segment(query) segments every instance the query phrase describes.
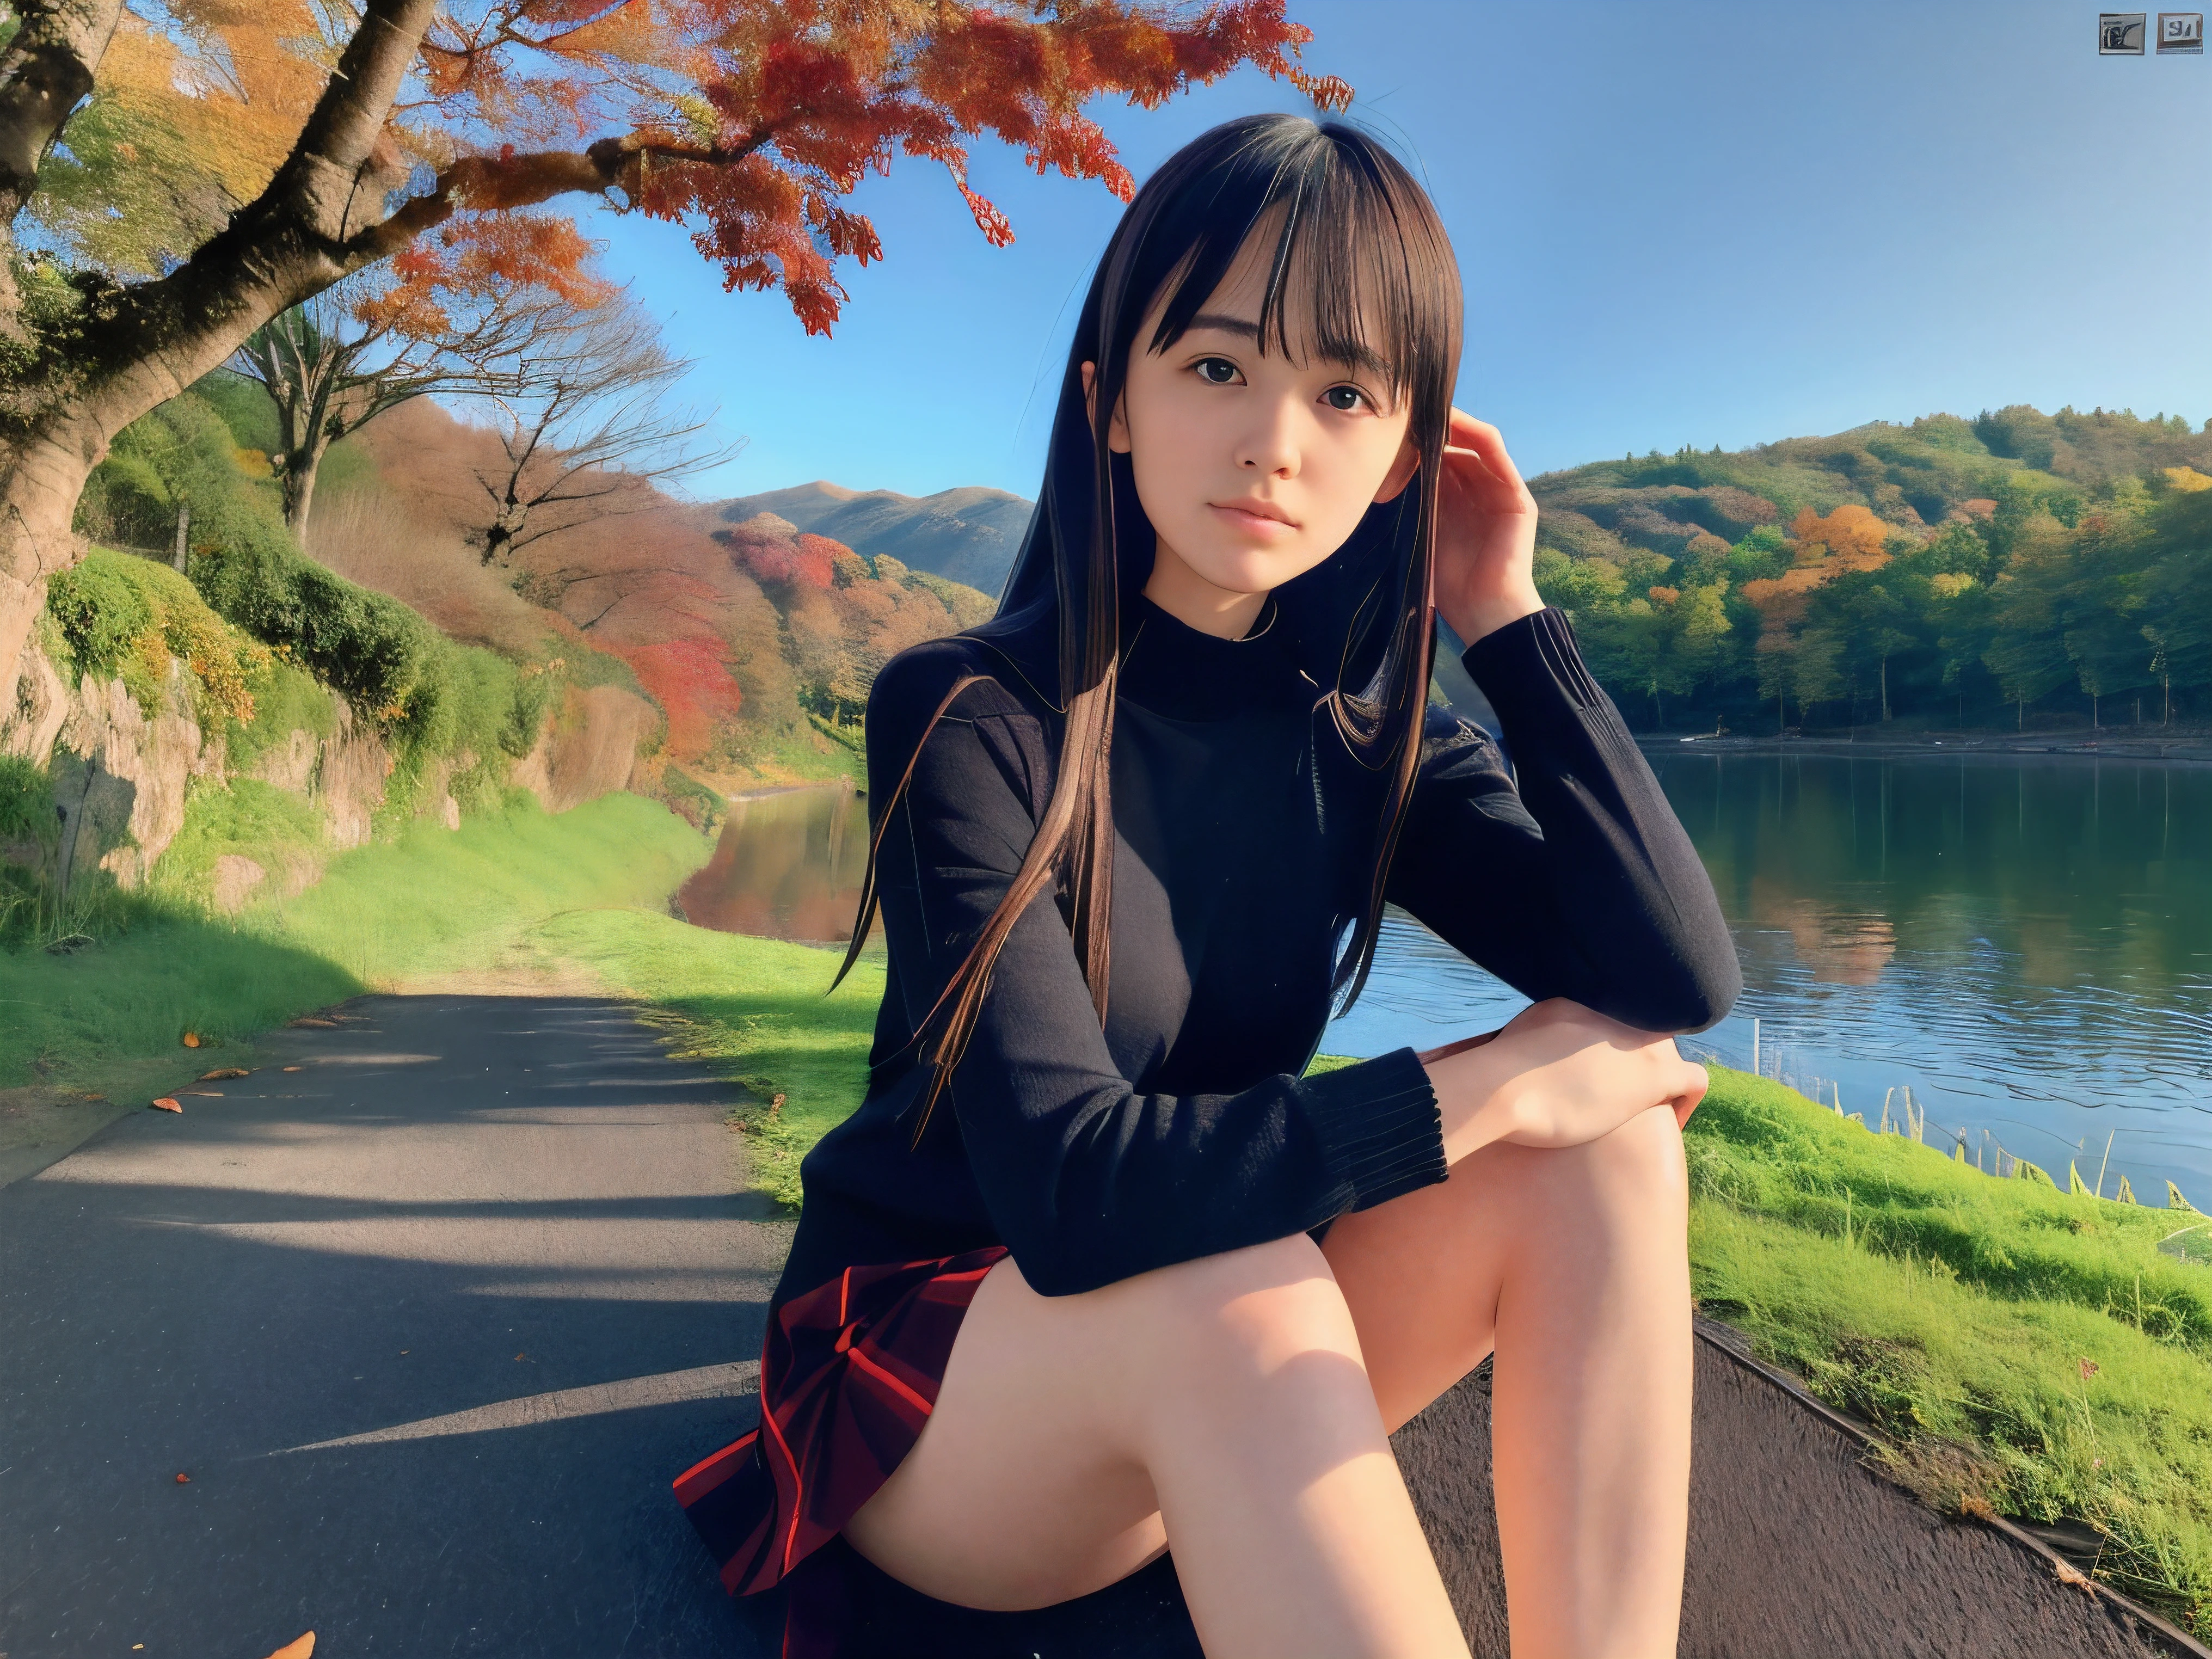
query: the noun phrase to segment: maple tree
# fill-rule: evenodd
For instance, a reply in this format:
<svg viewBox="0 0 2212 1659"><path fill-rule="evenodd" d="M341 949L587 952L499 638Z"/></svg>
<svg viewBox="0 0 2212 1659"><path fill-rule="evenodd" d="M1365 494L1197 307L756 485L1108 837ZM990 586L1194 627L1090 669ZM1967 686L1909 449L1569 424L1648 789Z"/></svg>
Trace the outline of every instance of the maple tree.
<svg viewBox="0 0 2212 1659"><path fill-rule="evenodd" d="M1036 171L1100 181L1126 200L1133 184L1085 102L1113 93L1146 108L1245 64L1293 82L1326 109L1347 104L1350 88L1297 63L1310 33L1284 17L1284 0L1222 0L1203 8L1158 0L18 0L0 61L0 689L11 688L47 576L77 557L70 520L88 476L122 428L230 358L256 329L354 273L384 266L387 304L425 317L472 267L495 266L504 282L552 284L575 270L574 222L548 204L601 198L625 211L684 223L731 289L780 289L811 332L830 330L844 300L838 261L882 258L880 238L850 193L902 156L939 164L991 243L1012 240L1007 218L968 182L969 143L986 131L1020 148Z"/></svg>

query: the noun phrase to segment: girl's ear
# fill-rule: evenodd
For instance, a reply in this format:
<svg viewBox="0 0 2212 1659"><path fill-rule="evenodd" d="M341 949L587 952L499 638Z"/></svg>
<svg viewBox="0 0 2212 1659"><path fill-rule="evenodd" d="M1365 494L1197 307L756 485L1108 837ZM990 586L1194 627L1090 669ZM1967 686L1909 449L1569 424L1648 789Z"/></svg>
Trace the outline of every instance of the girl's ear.
<svg viewBox="0 0 2212 1659"><path fill-rule="evenodd" d="M1378 504L1391 501L1410 483L1419 469L1419 453L1409 432L1373 499Z"/></svg>
<svg viewBox="0 0 2212 1659"><path fill-rule="evenodd" d="M1123 406L1118 404L1109 427L1109 447L1115 453L1129 453L1131 448ZM1095 399L1095 362L1085 361L1080 367L1091 425L1095 439L1097 428Z"/></svg>

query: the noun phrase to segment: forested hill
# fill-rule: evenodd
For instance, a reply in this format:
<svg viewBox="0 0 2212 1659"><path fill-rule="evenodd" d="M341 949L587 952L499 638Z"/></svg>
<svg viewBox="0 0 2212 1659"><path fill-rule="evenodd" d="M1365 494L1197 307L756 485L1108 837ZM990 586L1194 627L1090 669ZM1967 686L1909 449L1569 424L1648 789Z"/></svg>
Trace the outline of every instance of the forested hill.
<svg viewBox="0 0 2212 1659"><path fill-rule="evenodd" d="M1027 526L1033 503L1007 492L980 486L962 487L917 499L884 489L860 492L820 480L809 483L713 504L720 520L734 526L765 512L788 521L799 532L831 537L870 560L887 555L909 568L928 572L994 597L1000 591Z"/></svg>
<svg viewBox="0 0 2212 1659"><path fill-rule="evenodd" d="M2205 719L2212 705L2212 435L2180 417L2065 409L2052 416L2019 404L1969 419L1942 414L1726 453L1688 450L1593 464L1531 481L1542 509L1537 576L1547 599L1571 611L1595 673L1638 726L1754 732L1894 720L1909 726L2135 720Z"/></svg>
<svg viewBox="0 0 2212 1659"><path fill-rule="evenodd" d="M1542 507L1538 577L1546 597L1571 611L1595 672L1639 728L1769 732L1881 721L1905 726L2086 722L2159 718L2212 718L2212 435L2180 417L2012 406L1971 419L1944 414L1724 452L1655 453L1540 476L1531 483ZM764 512L859 550L997 592L1031 507L1006 492L966 488L919 499L815 482L708 508L727 525Z"/></svg>

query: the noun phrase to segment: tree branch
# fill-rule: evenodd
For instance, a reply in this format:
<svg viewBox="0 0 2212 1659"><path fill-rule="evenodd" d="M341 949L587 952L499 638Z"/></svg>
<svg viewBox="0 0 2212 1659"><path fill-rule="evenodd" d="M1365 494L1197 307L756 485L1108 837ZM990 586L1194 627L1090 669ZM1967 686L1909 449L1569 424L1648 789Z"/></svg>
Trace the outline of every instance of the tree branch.
<svg viewBox="0 0 2212 1659"><path fill-rule="evenodd" d="M124 0L19 0L15 9L21 25L0 57L0 226L9 225L35 190L39 167L49 145L94 84L95 72L121 15Z"/></svg>

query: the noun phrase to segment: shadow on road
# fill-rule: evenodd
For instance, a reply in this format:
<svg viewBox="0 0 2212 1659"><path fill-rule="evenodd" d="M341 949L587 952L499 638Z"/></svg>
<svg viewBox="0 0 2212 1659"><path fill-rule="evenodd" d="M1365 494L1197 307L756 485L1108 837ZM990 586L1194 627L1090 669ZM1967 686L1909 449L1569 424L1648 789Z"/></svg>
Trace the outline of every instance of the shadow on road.
<svg viewBox="0 0 2212 1659"><path fill-rule="evenodd" d="M0 1647L11 1656L161 1655L256 1659L312 1627L321 1655L731 1655L750 1646L668 1489L676 1473L750 1425L763 1309L790 1232L741 1191L726 1115L736 1091L672 1060L620 1004L586 998L362 998L336 1028L289 1030L268 1045L274 1064L182 1098L185 1114L134 1113L39 1176L0 1190Z"/></svg>

